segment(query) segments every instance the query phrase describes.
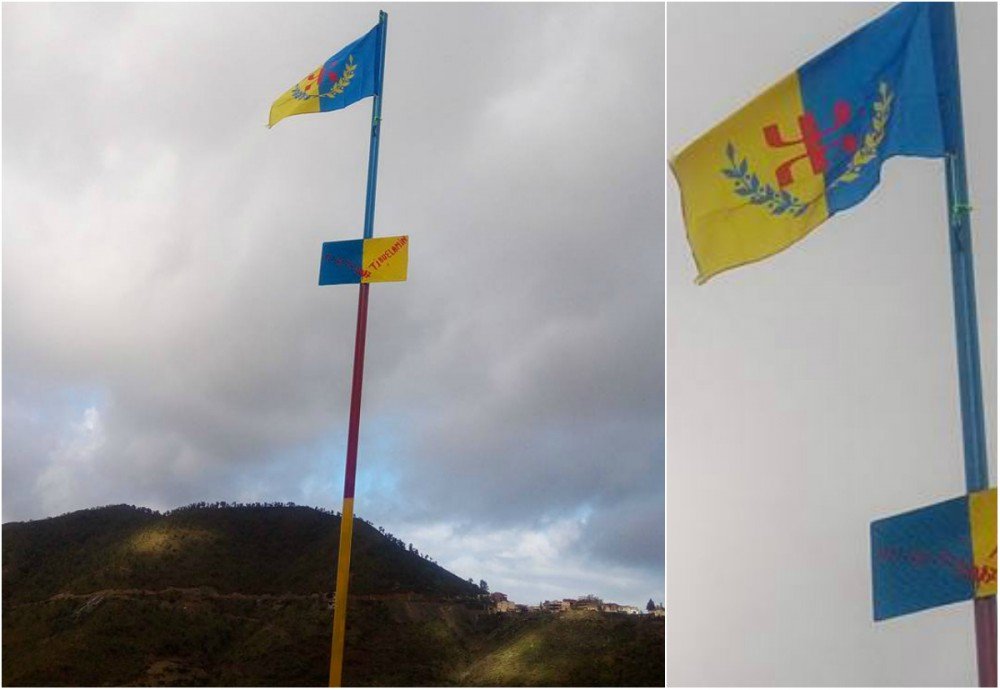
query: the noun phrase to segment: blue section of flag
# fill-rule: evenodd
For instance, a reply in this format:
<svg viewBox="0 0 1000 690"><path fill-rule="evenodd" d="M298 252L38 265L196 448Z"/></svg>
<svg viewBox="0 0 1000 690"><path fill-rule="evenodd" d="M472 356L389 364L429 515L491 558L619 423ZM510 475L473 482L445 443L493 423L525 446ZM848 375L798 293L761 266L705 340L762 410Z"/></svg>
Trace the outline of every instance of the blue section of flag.
<svg viewBox="0 0 1000 690"><path fill-rule="evenodd" d="M974 598L975 576L967 495L871 523L871 550L874 614L875 620L881 620L933 607Z"/></svg>
<svg viewBox="0 0 1000 690"><path fill-rule="evenodd" d="M342 241L327 242L323 244L319 278L319 285L349 284L361 282L364 239Z"/></svg>
<svg viewBox="0 0 1000 690"><path fill-rule="evenodd" d="M798 71L804 109L815 117L825 145L827 204L831 215L861 202L878 185L881 163L893 155L939 157L945 155L931 34L932 13L928 3L903 3L895 7L802 66ZM852 173L853 179L837 181L846 172ZM882 128L878 126L880 118L885 122Z"/></svg>
<svg viewBox="0 0 1000 690"><path fill-rule="evenodd" d="M325 112L340 109L363 98L375 94L380 60L380 40L382 23L380 23L363 36L350 44L326 61L323 66L319 86L319 94L328 94L339 82L347 81L346 85L333 97L320 97L320 111ZM349 80L344 77L349 75Z"/></svg>

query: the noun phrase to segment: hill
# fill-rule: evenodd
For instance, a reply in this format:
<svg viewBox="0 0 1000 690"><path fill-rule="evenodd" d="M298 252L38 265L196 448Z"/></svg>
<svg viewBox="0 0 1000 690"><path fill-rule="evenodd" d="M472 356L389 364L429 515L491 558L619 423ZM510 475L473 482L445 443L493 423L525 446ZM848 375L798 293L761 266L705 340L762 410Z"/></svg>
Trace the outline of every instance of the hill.
<svg viewBox="0 0 1000 690"><path fill-rule="evenodd" d="M285 593L310 594L331 591L339 541L340 516L305 507L274 506L211 507L198 505L161 514L144 508L117 506L79 511L51 519L3 525L3 604L42 600L58 593L85 593L108 589L145 589L212 587L222 593L274 594ZM355 518L350 587L351 594L408 592L441 596L477 596L479 588L406 549L402 542Z"/></svg>
<svg viewBox="0 0 1000 690"><path fill-rule="evenodd" d="M332 594L340 516L313 509L287 506L212 507L199 505L162 514L142 508L116 506L77 512L51 519L3 525L3 685L176 685L325 686L329 658ZM401 541L356 518L344 682L348 685L663 685L663 620L594 613L505 615L487 614L479 589L407 548Z"/></svg>

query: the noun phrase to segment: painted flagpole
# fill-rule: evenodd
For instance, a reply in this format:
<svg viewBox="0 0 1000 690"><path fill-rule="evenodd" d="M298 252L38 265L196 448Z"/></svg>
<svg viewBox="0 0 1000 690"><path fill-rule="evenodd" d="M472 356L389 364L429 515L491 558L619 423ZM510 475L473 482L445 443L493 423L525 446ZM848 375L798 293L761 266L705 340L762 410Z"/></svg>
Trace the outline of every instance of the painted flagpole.
<svg viewBox="0 0 1000 690"><path fill-rule="evenodd" d="M950 244L966 483L968 493L989 488L989 478L983 405L971 235L966 174L964 137L954 3L931 4L932 11L938 15L932 25L934 29L935 58L939 81L939 98L947 156L946 169ZM974 598L978 678L981 687L997 687L996 596Z"/></svg>
<svg viewBox="0 0 1000 690"><path fill-rule="evenodd" d="M353 510L366 334L369 283L360 283L348 433L344 489L336 581L329 681L329 687L340 687L342 678L352 535L353 531ZM373 104L364 226L364 239L372 238L379 147L387 23L388 16L383 10L379 14L380 38L380 53Z"/></svg>

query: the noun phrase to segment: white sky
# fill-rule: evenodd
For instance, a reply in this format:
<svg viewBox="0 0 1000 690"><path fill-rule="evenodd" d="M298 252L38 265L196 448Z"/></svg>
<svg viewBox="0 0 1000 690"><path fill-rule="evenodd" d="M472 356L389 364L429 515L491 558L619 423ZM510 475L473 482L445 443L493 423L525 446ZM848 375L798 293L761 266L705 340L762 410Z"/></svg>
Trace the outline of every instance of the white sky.
<svg viewBox="0 0 1000 690"><path fill-rule="evenodd" d="M676 182L667 182L668 682L675 685L975 685L972 605L966 602L877 624L872 623L868 531L870 521L963 494L964 482L942 162L896 158L884 167L882 185L865 203L830 220L802 242L769 260L726 273L699 287L682 226ZM667 11L668 151L676 151L782 76L889 7L885 4L711 4L671 4ZM996 5L980 4L958 8L979 314L991 482L996 482L996 168Z"/></svg>
<svg viewBox="0 0 1000 690"><path fill-rule="evenodd" d="M372 286L356 510L463 577L481 578L519 603L589 593L631 605L664 600L664 50L662 5L268 4L4 4L3 8L3 520L38 518L88 506L125 502L163 509L199 500L279 500L340 509L357 287L317 287L321 242L361 237L371 101L333 113L297 116L265 129L270 102L316 66L375 25L380 6L390 14L375 234L411 236L409 281Z"/></svg>

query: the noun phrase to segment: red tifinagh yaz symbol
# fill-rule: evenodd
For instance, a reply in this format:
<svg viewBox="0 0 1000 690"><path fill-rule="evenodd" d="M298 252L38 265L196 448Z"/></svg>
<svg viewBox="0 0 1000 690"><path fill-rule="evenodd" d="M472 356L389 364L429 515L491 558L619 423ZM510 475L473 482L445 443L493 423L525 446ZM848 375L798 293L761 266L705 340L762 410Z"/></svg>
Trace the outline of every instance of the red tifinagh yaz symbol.
<svg viewBox="0 0 1000 690"><path fill-rule="evenodd" d="M776 123L770 124L762 128L765 141L770 147L781 148L802 144L806 152L785 161L776 168L775 173L779 187L784 188L794 182L791 168L794 163L808 158L813 174L820 174L826 171L828 164L826 153L829 148L839 146L848 153L857 151L857 141L855 135L847 134L828 143L823 143L850 122L853 116L851 105L845 101L837 101L834 106L834 126L821 131L814 113L806 112L798 118L800 138L794 139L784 139Z"/></svg>

